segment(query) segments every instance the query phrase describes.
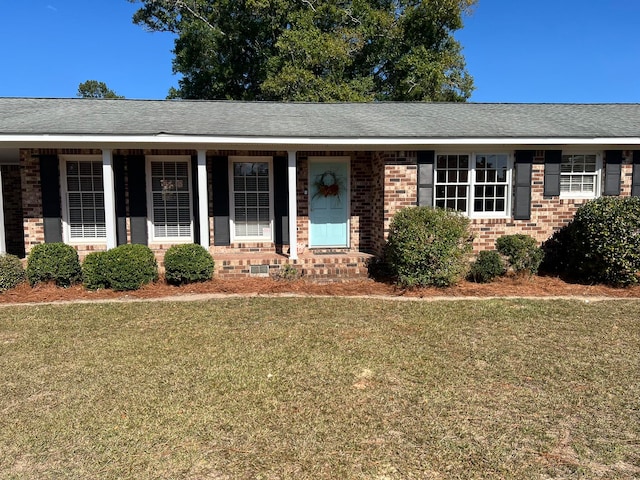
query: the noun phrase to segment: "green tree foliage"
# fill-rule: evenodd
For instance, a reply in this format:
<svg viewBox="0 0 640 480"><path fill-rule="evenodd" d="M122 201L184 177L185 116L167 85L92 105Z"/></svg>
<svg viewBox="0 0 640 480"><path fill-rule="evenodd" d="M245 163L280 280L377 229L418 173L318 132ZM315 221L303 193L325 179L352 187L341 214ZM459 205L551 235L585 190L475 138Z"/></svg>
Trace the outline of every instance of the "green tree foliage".
<svg viewBox="0 0 640 480"><path fill-rule="evenodd" d="M125 97L116 94L113 90L109 89L105 83L94 80L88 80L84 82L79 84L78 89L77 96L84 98L97 98L120 99Z"/></svg>
<svg viewBox="0 0 640 480"><path fill-rule="evenodd" d="M151 31L168 31L176 34L173 66L174 72L182 74L178 89L171 89L169 96L173 98L305 101L465 101L473 91L473 81L466 71L460 45L453 37L453 33L462 27L462 17L478 0L340 0L128 0L143 3L132 19Z"/></svg>

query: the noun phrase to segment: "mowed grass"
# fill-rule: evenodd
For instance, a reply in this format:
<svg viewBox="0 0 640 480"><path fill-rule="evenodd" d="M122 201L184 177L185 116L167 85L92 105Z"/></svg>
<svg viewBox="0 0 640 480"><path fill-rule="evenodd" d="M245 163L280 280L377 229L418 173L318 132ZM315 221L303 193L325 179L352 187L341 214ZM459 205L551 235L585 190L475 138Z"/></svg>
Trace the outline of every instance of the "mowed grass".
<svg viewBox="0 0 640 480"><path fill-rule="evenodd" d="M250 298L194 302L112 303L0 308L0 479L309 479L640 478L640 301L493 301L412 302L337 298Z"/></svg>

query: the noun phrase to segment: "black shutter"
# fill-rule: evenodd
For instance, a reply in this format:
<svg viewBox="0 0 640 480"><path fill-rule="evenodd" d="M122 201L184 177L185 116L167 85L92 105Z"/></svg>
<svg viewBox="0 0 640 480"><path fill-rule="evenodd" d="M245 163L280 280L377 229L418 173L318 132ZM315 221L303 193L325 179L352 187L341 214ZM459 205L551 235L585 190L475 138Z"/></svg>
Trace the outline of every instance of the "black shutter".
<svg viewBox="0 0 640 480"><path fill-rule="evenodd" d="M544 181L544 196L560 196L560 179L562 156L562 150L547 150L545 154Z"/></svg>
<svg viewBox="0 0 640 480"><path fill-rule="evenodd" d="M40 157L40 174L43 216L44 235L46 243L57 242L62 242L62 222L61 215L60 176L59 163L57 155L44 155Z"/></svg>
<svg viewBox="0 0 640 480"><path fill-rule="evenodd" d="M523 150L515 151L515 179L514 200L513 217L517 220L526 220L530 219L531 213L531 197L532 167L535 151Z"/></svg>
<svg viewBox="0 0 640 480"><path fill-rule="evenodd" d="M115 195L116 224L117 242L118 245L125 244L127 243L126 221L126 195L125 172L125 158L121 155L114 155L113 160L114 181Z"/></svg>
<svg viewBox="0 0 640 480"><path fill-rule="evenodd" d="M230 245L230 230L229 207L229 189L228 166L228 157L214 157L212 165L213 213L214 221L214 240L213 244L216 246L223 246Z"/></svg>
<svg viewBox="0 0 640 480"><path fill-rule="evenodd" d="M147 202L145 160L145 156L129 156L127 160L128 180L129 205L131 236L131 243L136 244L142 244L146 245L148 243L147 222Z"/></svg>
<svg viewBox="0 0 640 480"><path fill-rule="evenodd" d="M418 180L418 193L417 204L420 206L433 206L434 170L435 151L418 151L417 154Z"/></svg>
<svg viewBox="0 0 640 480"><path fill-rule="evenodd" d="M194 230L193 232L194 236L194 243L200 244L199 209L199 198L198 171L198 167L197 156L191 156L192 199L192 211Z"/></svg>
<svg viewBox="0 0 640 480"><path fill-rule="evenodd" d="M288 161L287 157L275 157L273 163L274 187L274 198L275 232L274 238L276 245L289 245L288 204Z"/></svg>
<svg viewBox="0 0 640 480"><path fill-rule="evenodd" d="M609 150L605 152L606 163L605 170L605 178L604 195L619 196L621 191L621 175L622 151L616 150Z"/></svg>
<svg viewBox="0 0 640 480"><path fill-rule="evenodd" d="M633 166L632 179L632 183L631 196L640 196L640 150L635 150L637 151L633 151Z"/></svg>

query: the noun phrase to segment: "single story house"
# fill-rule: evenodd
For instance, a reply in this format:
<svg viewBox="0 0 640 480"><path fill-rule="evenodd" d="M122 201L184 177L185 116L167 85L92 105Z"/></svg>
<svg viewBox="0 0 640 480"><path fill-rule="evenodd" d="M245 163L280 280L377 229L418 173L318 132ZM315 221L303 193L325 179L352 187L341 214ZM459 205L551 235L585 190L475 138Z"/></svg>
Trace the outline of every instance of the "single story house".
<svg viewBox="0 0 640 480"><path fill-rule="evenodd" d="M419 204L461 210L472 220L476 251L494 247L495 239L504 234L527 233L541 242L570 220L579 204L602 195L640 195L640 104L611 104L337 103L333 104L206 101L159 101L19 98L0 98L0 251L25 256L36 243L62 241L76 247L81 257L92 251L108 249L124 243L144 243L156 252L159 261L171 244L196 242L209 249L216 261L217 276L266 275L289 263L316 277L366 275L366 260L382 251L391 218L398 209Z"/></svg>

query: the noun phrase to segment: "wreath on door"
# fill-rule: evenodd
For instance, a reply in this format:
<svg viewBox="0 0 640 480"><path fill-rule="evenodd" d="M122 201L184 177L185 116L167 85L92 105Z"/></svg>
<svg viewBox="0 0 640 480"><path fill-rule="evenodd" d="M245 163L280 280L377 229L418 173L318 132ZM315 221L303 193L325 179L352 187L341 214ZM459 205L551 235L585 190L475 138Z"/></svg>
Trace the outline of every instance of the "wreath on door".
<svg viewBox="0 0 640 480"><path fill-rule="evenodd" d="M317 191L314 197L319 196L327 197L340 196L340 184L339 180L334 172L330 171L325 171L324 173L318 176L314 184Z"/></svg>

